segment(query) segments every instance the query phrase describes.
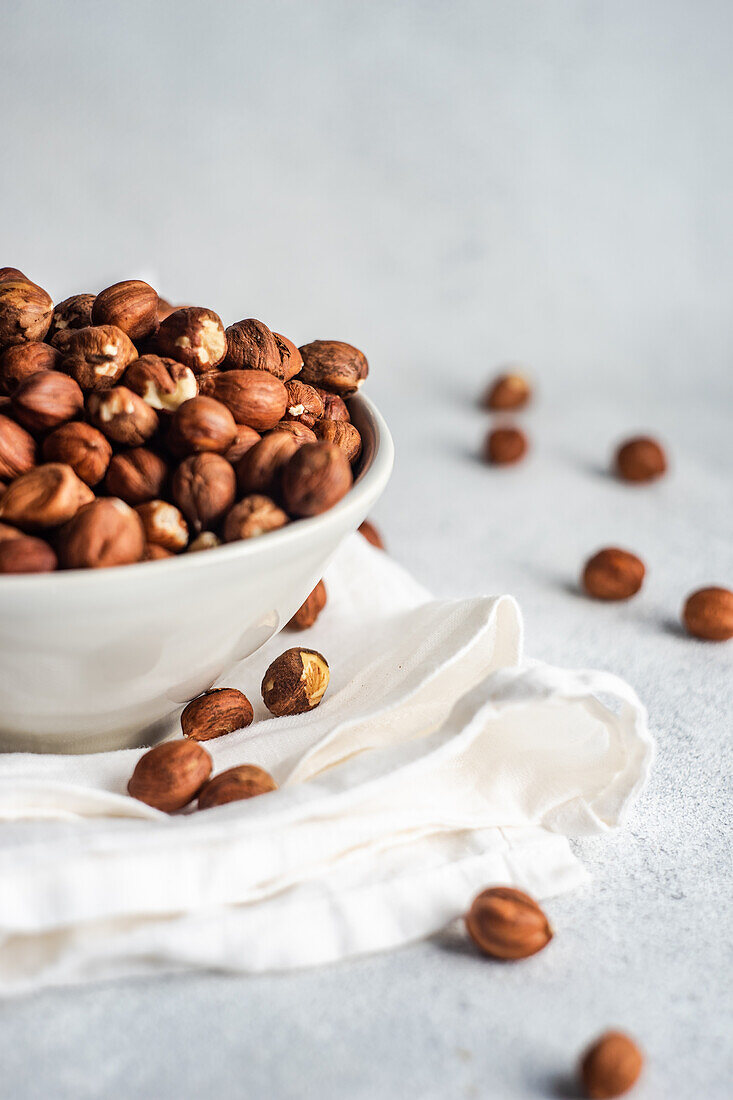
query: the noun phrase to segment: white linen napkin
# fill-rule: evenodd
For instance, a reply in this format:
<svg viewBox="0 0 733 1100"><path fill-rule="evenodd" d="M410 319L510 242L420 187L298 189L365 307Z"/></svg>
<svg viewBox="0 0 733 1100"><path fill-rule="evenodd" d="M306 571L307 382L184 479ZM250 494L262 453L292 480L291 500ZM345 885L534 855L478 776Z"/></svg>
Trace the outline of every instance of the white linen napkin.
<svg viewBox="0 0 733 1100"><path fill-rule="evenodd" d="M521 615L511 597L435 600L386 555L355 534L343 546L327 573L328 605L311 631L279 634L224 681L245 691L256 709L251 727L207 743L216 772L238 763L255 763L273 773L281 789L251 800L169 817L127 796L125 786L141 751L133 750L83 756L0 755L0 995L48 985L197 967L250 971L306 966L388 948L431 934L464 911L477 890L492 884L517 885L541 899L579 884L586 875L569 848L568 836L602 832L620 823L646 778L654 751L642 705L627 684L608 673L562 670L522 659ZM331 666L331 683L322 705L307 715L275 719L261 705L259 686L265 668L286 647L302 643L323 652Z"/></svg>

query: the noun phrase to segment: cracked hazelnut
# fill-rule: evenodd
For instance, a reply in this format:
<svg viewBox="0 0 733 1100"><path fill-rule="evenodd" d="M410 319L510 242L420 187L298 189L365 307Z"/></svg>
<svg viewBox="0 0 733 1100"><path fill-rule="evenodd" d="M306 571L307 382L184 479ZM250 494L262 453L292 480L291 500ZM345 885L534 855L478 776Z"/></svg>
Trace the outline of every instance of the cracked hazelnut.
<svg viewBox="0 0 733 1100"><path fill-rule="evenodd" d="M223 456L235 467L237 463L261 438L259 433L246 425L237 425L236 434L233 442Z"/></svg>
<svg viewBox="0 0 733 1100"><path fill-rule="evenodd" d="M580 1063L579 1074L585 1096L592 1100L611 1100L628 1092L638 1080L643 1067L643 1055L633 1040L623 1033L616 1031L608 1031L597 1039L584 1054Z"/></svg>
<svg viewBox="0 0 733 1100"><path fill-rule="evenodd" d="M139 396L153 409L174 413L183 403L196 397L199 391L196 376L190 368L172 359L163 358L157 355L147 354L134 361L127 369L122 380L123 384Z"/></svg>
<svg viewBox="0 0 733 1100"><path fill-rule="evenodd" d="M288 523L288 516L275 503L271 498L261 494L251 494L232 507L225 519L223 530L224 541L230 542L257 537L282 527Z"/></svg>
<svg viewBox="0 0 733 1100"><path fill-rule="evenodd" d="M81 508L61 529L58 542L58 553L61 566L66 569L87 568L104 568L138 562L142 559L145 543L142 524L136 512L120 499L111 497L93 500Z"/></svg>
<svg viewBox="0 0 733 1100"><path fill-rule="evenodd" d="M20 279L15 278L0 282L0 350L12 345L28 341L42 341L50 326L54 303L46 291L24 278Z"/></svg>
<svg viewBox="0 0 733 1100"><path fill-rule="evenodd" d="M327 599L327 595L324 581L320 580L301 606L292 617L288 624L291 629L303 630L313 626L325 606Z"/></svg>
<svg viewBox="0 0 733 1100"><path fill-rule="evenodd" d="M199 552L214 549L222 545L221 541L217 535L211 531L203 531L187 546L187 552Z"/></svg>
<svg viewBox="0 0 733 1100"><path fill-rule="evenodd" d="M92 294L78 294L68 298L55 306L50 327L47 335L50 340L59 332L84 328L92 325L92 309L96 296Z"/></svg>
<svg viewBox="0 0 733 1100"><path fill-rule="evenodd" d="M690 634L703 640L721 642L733 638L733 591L723 587L713 586L697 590L687 597L682 614L684 625Z"/></svg>
<svg viewBox="0 0 733 1100"><path fill-rule="evenodd" d="M272 332L263 322L250 318L235 323L226 329L227 351L224 369L267 371L282 381L288 380L301 369L302 361L299 353L292 343Z"/></svg>
<svg viewBox="0 0 733 1100"><path fill-rule="evenodd" d="M103 290L97 295L92 308L92 325L115 325L124 332L134 341L141 340L155 332L158 326L158 296L156 291L142 280L125 280L117 283Z"/></svg>
<svg viewBox="0 0 733 1100"><path fill-rule="evenodd" d="M373 546L381 550L385 550L385 546L381 534L371 521L365 519L358 529L364 538Z"/></svg>
<svg viewBox="0 0 733 1100"><path fill-rule="evenodd" d="M251 703L241 691L231 688L221 688L208 691L188 704L182 712L181 723L183 735L195 741L204 741L222 736L250 725L254 715Z"/></svg>
<svg viewBox="0 0 733 1100"><path fill-rule="evenodd" d="M182 809L196 797L211 773L213 765L210 755L201 745L189 740L180 740L160 744L149 750L139 759L128 785L128 793L133 797L157 809L169 813Z"/></svg>
<svg viewBox="0 0 733 1100"><path fill-rule="evenodd" d="M183 513L192 529L197 532L217 526L227 512L231 509L236 497L236 477L232 466L221 456L210 452L206 452L185 458L174 474L172 487L173 499Z"/></svg>
<svg viewBox="0 0 733 1100"><path fill-rule="evenodd" d="M19 422L32 433L40 433L52 430L61 424L78 416L83 411L84 401L82 391L75 381L67 375L58 371L42 371L28 377L18 385L11 398L11 402L14 415Z"/></svg>
<svg viewBox="0 0 733 1100"><path fill-rule="evenodd" d="M501 427L493 429L489 432L485 442L484 457L487 462L497 465L506 465L518 462L525 456L528 447L527 438L521 430L515 427Z"/></svg>
<svg viewBox="0 0 733 1100"><path fill-rule="evenodd" d="M313 387L321 398L324 404L324 408L323 419L351 421L351 418L348 408L344 400L339 396L319 387Z"/></svg>
<svg viewBox="0 0 733 1100"><path fill-rule="evenodd" d="M168 474L168 468L164 460L154 452L146 448L139 447L112 456L105 480L105 489L110 495L118 497L131 507L163 496Z"/></svg>
<svg viewBox="0 0 733 1100"><path fill-rule="evenodd" d="M209 394L227 406L237 423L246 425L260 432L273 428L283 418L287 405L287 392L283 383L271 374L262 370L228 370L216 374L207 389Z"/></svg>
<svg viewBox="0 0 733 1100"><path fill-rule="evenodd" d="M299 448L284 467L281 476L281 491L286 510L290 515L300 517L313 516L329 510L348 492L353 482L351 467L342 449L333 443L321 442L314 444L306 444Z"/></svg>
<svg viewBox="0 0 733 1100"><path fill-rule="evenodd" d="M322 419L316 424L314 430L317 438L323 441L333 443L340 447L351 464L355 463L359 459L362 449L362 440L359 432L351 423L341 420L334 420Z"/></svg>
<svg viewBox="0 0 733 1100"><path fill-rule="evenodd" d="M44 440L42 450L44 461L64 463L70 466L81 480L91 487L97 485L106 474L112 455L111 445L102 433L90 425L82 422L72 422L60 425Z"/></svg>
<svg viewBox="0 0 733 1100"><path fill-rule="evenodd" d="M236 435L236 423L230 411L221 401L205 396L198 396L182 404L173 415L168 441L170 447L177 455L186 455L202 452L224 453L231 446Z"/></svg>
<svg viewBox="0 0 733 1100"><path fill-rule="evenodd" d="M131 362L137 358L137 350L127 334L114 325L98 325L75 330L63 330L55 335L52 343L60 350L62 357L62 368L69 373L85 391L109 389L117 383Z"/></svg>
<svg viewBox="0 0 733 1100"><path fill-rule="evenodd" d="M70 466L59 463L48 463L35 468L17 478L8 487L0 502L0 519L26 530L59 526L70 520L83 505L94 498L90 488L78 478Z"/></svg>
<svg viewBox="0 0 733 1100"><path fill-rule="evenodd" d="M163 500L152 500L137 506L135 510L143 525L146 542L162 547L171 552L175 553L185 549L188 541L188 527L182 514L177 507Z"/></svg>
<svg viewBox="0 0 733 1100"><path fill-rule="evenodd" d="M198 798L198 809L203 810L234 801L245 800L277 789L277 785L271 775L264 770L254 765L241 765L230 768L211 779L203 786Z"/></svg>
<svg viewBox="0 0 733 1100"><path fill-rule="evenodd" d="M300 445L307 443L315 443L318 441L314 431L298 421L281 420L272 431L275 432L286 432L293 436Z"/></svg>
<svg viewBox="0 0 733 1100"><path fill-rule="evenodd" d="M197 375L212 369L222 362L227 352L227 340L221 319L214 311L199 307L183 307L175 310L162 321L155 340L156 350L160 356L171 358L191 368Z"/></svg>
<svg viewBox="0 0 733 1100"><path fill-rule="evenodd" d="M300 444L290 433L274 431L264 437L249 450L239 462L236 468L239 491L244 494L261 493L271 496L277 494L279 473Z"/></svg>
<svg viewBox="0 0 733 1100"><path fill-rule="evenodd" d="M0 415L0 478L11 480L27 472L36 465L36 444L33 438L25 429L5 415Z"/></svg>
<svg viewBox="0 0 733 1100"><path fill-rule="evenodd" d="M25 378L42 371L54 370L59 366L60 356L58 351L47 344L34 341L30 341L7 348L0 356L0 392L9 396Z"/></svg>
<svg viewBox="0 0 733 1100"><path fill-rule="evenodd" d="M145 401L132 391L123 386L119 386L103 391L94 391L88 395L86 403L87 413L91 422L110 439L119 444L126 446L138 446L144 443L154 435L158 426L158 418L156 413Z"/></svg>
<svg viewBox="0 0 733 1100"><path fill-rule="evenodd" d="M286 382L287 397L288 401L284 420L299 422L310 428L314 427L315 422L324 416L324 403L319 393L315 388L297 380Z"/></svg>
<svg viewBox="0 0 733 1100"><path fill-rule="evenodd" d="M0 574L16 574L49 572L55 570L57 566L57 558L52 548L44 541L36 537L24 536L19 533L19 537L10 538L0 541Z"/></svg>
<svg viewBox="0 0 733 1100"><path fill-rule="evenodd" d="M495 378L489 387L484 397L483 406L491 411L514 410L524 407L528 402L531 396L531 388L527 379L521 374L512 372L501 374Z"/></svg>
<svg viewBox="0 0 733 1100"><path fill-rule="evenodd" d="M348 343L337 341L316 340L299 348L303 361L303 366L299 377L300 381L328 390L344 398L356 393L368 375L368 362L362 352Z"/></svg>
<svg viewBox="0 0 733 1100"><path fill-rule="evenodd" d="M615 458L615 465L618 476L623 480L638 483L650 481L659 477L667 470L667 462L664 450L657 441L649 437L636 437L626 441L618 448Z"/></svg>
<svg viewBox="0 0 733 1100"><path fill-rule="evenodd" d="M483 891L475 898L465 919L466 928L471 938L483 953L499 959L514 960L531 956L546 947L552 938L553 933L542 909L531 897L519 890L507 887L495 887Z"/></svg>
<svg viewBox="0 0 733 1100"><path fill-rule="evenodd" d="M618 548L607 548L600 551L588 560L584 568L582 579L584 590L594 598L605 600L621 600L628 599L639 591L644 580L645 570L643 562L632 553Z"/></svg>
<svg viewBox="0 0 733 1100"><path fill-rule="evenodd" d="M283 652L268 668L263 679L261 689L264 703L274 716L283 716L304 713L319 705L328 686L330 674L327 660L317 651L295 647Z"/></svg>

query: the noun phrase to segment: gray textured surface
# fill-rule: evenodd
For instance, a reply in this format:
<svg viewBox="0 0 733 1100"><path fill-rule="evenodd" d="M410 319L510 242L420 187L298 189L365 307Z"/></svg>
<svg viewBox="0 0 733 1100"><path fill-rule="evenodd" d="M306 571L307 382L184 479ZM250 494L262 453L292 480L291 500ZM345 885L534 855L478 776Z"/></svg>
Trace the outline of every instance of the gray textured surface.
<svg viewBox="0 0 733 1100"><path fill-rule="evenodd" d="M733 463L732 444L733 150L730 115L733 9L727 2L602 2L314 3L58 5L7 3L0 15L0 63L5 161L0 183L2 263L18 264L60 297L142 271L156 271L162 293L218 307L228 320L255 314L300 341L333 334L365 347L373 364L370 389L393 425L399 453L395 478L377 514L395 554L439 594L513 591L526 613L528 651L557 663L606 667L628 678L647 702L660 751L652 782L624 832L579 846L594 884L547 906L558 931L551 949L523 965L483 964L452 937L317 972L244 980L208 975L55 992L0 1006L2 1093L24 1098L261 1097L531 1098L567 1095L565 1077L579 1048L598 1029L617 1023L639 1036L650 1056L639 1098L730 1096L730 761L733 648L692 643L676 627L679 604L690 587L733 582ZM474 459L486 421L473 402L487 375L506 356L532 364L541 398L525 418L534 450L522 468L494 473ZM635 549L649 565L645 592L625 607L592 606L573 588L583 557L609 541ZM656 431L670 444L673 474L653 489L625 489L605 475L609 450L619 436L639 428Z"/></svg>

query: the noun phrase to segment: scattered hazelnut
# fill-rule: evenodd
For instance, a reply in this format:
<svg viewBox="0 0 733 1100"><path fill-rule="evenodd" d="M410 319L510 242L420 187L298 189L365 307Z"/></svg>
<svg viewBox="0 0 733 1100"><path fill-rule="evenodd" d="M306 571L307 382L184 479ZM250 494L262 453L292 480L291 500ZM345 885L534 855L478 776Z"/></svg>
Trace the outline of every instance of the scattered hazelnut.
<svg viewBox="0 0 733 1100"><path fill-rule="evenodd" d="M259 494L253 494L244 498L229 511L224 522L223 535L226 543L260 536L282 527L288 523L288 517L269 497Z"/></svg>
<svg viewBox="0 0 733 1100"><path fill-rule="evenodd" d="M300 355L291 343L276 335L261 321L251 318L234 323L226 329L227 351L224 370L254 370L267 371L282 381L286 381L301 369L302 363Z"/></svg>
<svg viewBox="0 0 733 1100"><path fill-rule="evenodd" d="M353 424L347 421L322 419L316 424L314 430L318 439L335 444L342 449L349 462L353 464L359 459L362 449L362 443L360 434Z"/></svg>
<svg viewBox="0 0 733 1100"><path fill-rule="evenodd" d="M287 432L293 436L300 445L304 443L316 443L318 440L315 432L304 424L298 421L281 420L274 428L272 432Z"/></svg>
<svg viewBox="0 0 733 1100"><path fill-rule="evenodd" d="M142 560L145 542L142 523L132 508L118 498L98 498L83 506L62 528L59 535L58 548L59 560L62 567L67 569L88 568L103 568L133 563Z"/></svg>
<svg viewBox="0 0 733 1100"><path fill-rule="evenodd" d="M105 480L105 488L110 495L118 497L131 507L163 496L168 474L168 468L164 460L154 452L146 448L138 447L112 456Z"/></svg>
<svg viewBox="0 0 733 1100"><path fill-rule="evenodd" d="M154 435L158 426L158 417L155 411L140 397L132 391L121 385L102 391L94 391L88 395L86 405L88 416L92 423L110 439L119 444L127 446L138 446L144 443Z"/></svg>
<svg viewBox="0 0 733 1100"><path fill-rule="evenodd" d="M283 383L271 374L262 370L233 370L218 372L213 378L206 392L227 406L237 423L246 425L260 432L274 428L284 415L287 407L287 392Z"/></svg>
<svg viewBox="0 0 733 1100"><path fill-rule="evenodd" d="M277 785L271 775L261 768L251 765L240 765L226 770L208 781L201 790L198 799L198 809L203 810L227 803L251 798L277 789Z"/></svg>
<svg viewBox="0 0 733 1100"><path fill-rule="evenodd" d="M616 472L621 479L632 482L646 482L660 477L667 470L667 462L664 450L657 441L649 437L636 437L628 440L619 447L616 453L615 460Z"/></svg>
<svg viewBox="0 0 733 1100"><path fill-rule="evenodd" d="M78 416L83 411L84 401L82 391L75 381L66 374L56 371L44 371L32 375L23 380L13 393L11 400L13 413L17 420L32 433L40 433L52 430L61 424Z"/></svg>
<svg viewBox="0 0 733 1100"><path fill-rule="evenodd" d="M251 703L241 691L231 688L221 688L208 691L188 704L182 712L181 723L183 735L195 741L204 741L216 738L249 726L253 720L254 715Z"/></svg>
<svg viewBox="0 0 733 1100"><path fill-rule="evenodd" d="M490 463L499 465L512 464L521 460L526 453L528 447L527 438L521 430L515 427L494 428L489 432L485 442L484 453L485 460Z"/></svg>
<svg viewBox="0 0 733 1100"><path fill-rule="evenodd" d="M187 552L199 552L214 549L221 546L221 541L217 535L211 531L203 531L188 545Z"/></svg>
<svg viewBox="0 0 733 1100"><path fill-rule="evenodd" d="M268 667L262 682L262 695L265 705L272 714L279 717L307 712L319 705L328 686L330 674L326 659L317 651L295 647L285 651Z"/></svg>
<svg viewBox="0 0 733 1100"><path fill-rule="evenodd" d="M498 959L515 960L531 956L546 947L552 938L553 934L544 912L530 896L516 889L508 887L494 887L483 891L475 898L465 919L466 928L471 938L483 953Z"/></svg>
<svg viewBox="0 0 733 1100"><path fill-rule="evenodd" d="M27 377L45 370L55 370L59 364L60 354L56 349L42 342L28 341L8 348L0 356L0 389L4 395L11 395L20 383Z"/></svg>
<svg viewBox="0 0 733 1100"><path fill-rule="evenodd" d="M324 416L324 405L323 400L317 390L313 387L301 382L296 379L286 383L287 399L286 420L299 422L310 428L314 426L315 422Z"/></svg>
<svg viewBox="0 0 733 1100"><path fill-rule="evenodd" d="M114 325L98 325L75 330L62 330L53 337L53 344L60 349L62 357L62 369L70 374L85 391L109 389L117 383L131 362L137 358L137 350L127 334Z"/></svg>
<svg viewBox="0 0 733 1100"><path fill-rule="evenodd" d="M92 294L78 294L68 298L55 306L50 327L47 335L49 339L53 338L57 333L66 330L73 330L92 326L92 309L96 296Z"/></svg>
<svg viewBox="0 0 733 1100"><path fill-rule="evenodd" d="M230 411L221 401L205 396L198 396L182 404L173 415L168 443L174 452L181 455L203 452L223 453L230 447L236 435L236 423Z"/></svg>
<svg viewBox="0 0 733 1100"><path fill-rule="evenodd" d="M180 740L160 744L149 750L139 759L128 785L128 793L133 797L162 811L170 813L183 808L195 798L210 775L213 767L210 755L201 745L189 740Z"/></svg>
<svg viewBox="0 0 733 1100"><path fill-rule="evenodd" d="M488 409L492 411L514 410L524 407L528 402L531 396L531 388L527 379L519 373L504 373L496 377L489 387L485 395L483 404Z"/></svg>
<svg viewBox="0 0 733 1100"><path fill-rule="evenodd" d="M324 409L323 418L328 419L350 421L351 417L345 401L339 396L319 387L314 387L324 403Z"/></svg>
<svg viewBox="0 0 733 1100"><path fill-rule="evenodd" d="M44 541L35 537L21 535L14 538L0 539L0 574L15 574L49 572L55 570L57 566L56 556L52 548Z"/></svg>
<svg viewBox="0 0 733 1100"><path fill-rule="evenodd" d="M364 520L358 529L365 539L373 546L381 550L385 550L385 546L380 533L374 525L368 520Z"/></svg>
<svg viewBox="0 0 733 1100"><path fill-rule="evenodd" d="M682 616L685 627L691 635L704 640L720 642L733 638L733 591L726 588L713 586L700 589L688 596L684 605Z"/></svg>
<svg viewBox="0 0 733 1100"><path fill-rule="evenodd" d="M260 434L253 429L245 425L237 425L236 434L233 442L223 456L235 467L238 462L261 438Z"/></svg>
<svg viewBox="0 0 733 1100"><path fill-rule="evenodd" d="M100 431L88 424L80 422L69 422L61 425L47 436L43 443L42 451L45 462L65 463L71 467L79 478L91 487L97 485L106 474L112 455L111 445Z"/></svg>
<svg viewBox="0 0 733 1100"><path fill-rule="evenodd" d="M350 465L342 449L333 443L321 442L314 444L305 444L296 451L283 469L281 477L281 490L286 510L293 516L313 516L328 510L338 502L351 488L353 478Z"/></svg>
<svg viewBox="0 0 733 1100"><path fill-rule="evenodd" d="M31 470L36 465L36 444L33 438L25 429L5 415L0 414L0 478L11 480Z"/></svg>
<svg viewBox="0 0 733 1100"><path fill-rule="evenodd" d="M163 500L154 500L138 505L135 509L142 522L145 538L148 544L158 545L171 552L175 553L185 549L188 541L188 528L183 516L177 507Z"/></svg>
<svg viewBox="0 0 733 1100"><path fill-rule="evenodd" d="M299 443L289 432L272 431L248 450L236 467L238 487L242 494L259 493L276 495L279 485L279 473L292 455L299 448Z"/></svg>
<svg viewBox="0 0 733 1100"><path fill-rule="evenodd" d="M174 359L200 374L217 366L225 357L227 350L227 341L223 325L218 315L212 310L199 307L183 307L175 310L162 321L155 340L156 349L159 355Z"/></svg>
<svg viewBox="0 0 733 1100"><path fill-rule="evenodd" d="M81 507L94 498L90 488L78 478L70 466L59 463L49 463L37 467L15 479L7 489L0 502L0 519L26 530L60 526L72 518Z"/></svg>
<svg viewBox="0 0 733 1100"><path fill-rule="evenodd" d="M301 606L295 613L287 625L292 629L303 630L313 626L325 606L327 599L326 589L323 580L320 580Z"/></svg>
<svg viewBox="0 0 733 1100"><path fill-rule="evenodd" d="M633 1040L623 1033L616 1031L608 1031L597 1039L582 1057L579 1073L584 1093L591 1100L611 1100L628 1092L639 1078L643 1065L643 1055Z"/></svg>
<svg viewBox="0 0 733 1100"><path fill-rule="evenodd" d="M639 591L642 585L645 573L644 563L632 553L618 548L607 548L600 551L588 560L584 568L582 579L583 586L588 594L594 598L606 600L621 600L628 599Z"/></svg>
<svg viewBox="0 0 733 1100"><path fill-rule="evenodd" d="M49 328L53 311L53 303L46 291L24 278L20 279L16 278L0 282L0 350L22 342L43 340Z"/></svg>
<svg viewBox="0 0 733 1100"><path fill-rule="evenodd" d="M147 354L132 362L124 374L123 384L139 396L153 409L174 413L182 404L198 395L198 385L196 376L190 368L172 359L163 358L157 355Z"/></svg>
<svg viewBox="0 0 733 1100"><path fill-rule="evenodd" d="M126 280L115 284L102 291L97 295L92 308L92 325L114 325L127 334L132 341L141 340L155 332L158 326L157 310L158 306L158 296L156 291L146 283L140 280Z"/></svg>
<svg viewBox="0 0 733 1100"><path fill-rule="evenodd" d="M205 452L187 457L179 466L174 475L172 487L173 498L183 513L192 529L197 533L205 529L217 526L227 512L231 509L236 497L236 475L230 464L221 455Z"/></svg>
<svg viewBox="0 0 733 1100"><path fill-rule="evenodd" d="M368 363L363 353L348 343L337 341L316 340L299 348L303 361L303 367L299 376L301 381L320 387L335 393L343 398L354 395L368 375Z"/></svg>

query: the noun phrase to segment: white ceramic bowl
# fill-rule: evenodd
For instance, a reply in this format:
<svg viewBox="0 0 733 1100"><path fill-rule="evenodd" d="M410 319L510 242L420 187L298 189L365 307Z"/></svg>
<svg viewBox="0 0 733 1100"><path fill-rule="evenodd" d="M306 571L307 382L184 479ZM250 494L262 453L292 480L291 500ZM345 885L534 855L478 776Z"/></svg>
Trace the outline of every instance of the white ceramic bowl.
<svg viewBox="0 0 733 1100"><path fill-rule="evenodd" d="M383 418L365 397L356 397L350 403L352 418L362 435L363 449L360 472L350 493L328 512L254 539L172 559L95 571L0 577L0 749L6 751L83 752L135 746L153 742L168 717L241 660L254 652L286 624L320 577L340 542L361 523L387 484L393 464L393 443Z"/></svg>

